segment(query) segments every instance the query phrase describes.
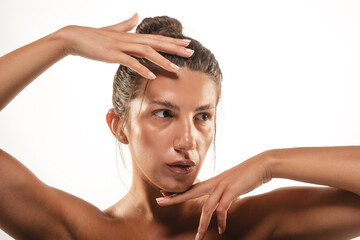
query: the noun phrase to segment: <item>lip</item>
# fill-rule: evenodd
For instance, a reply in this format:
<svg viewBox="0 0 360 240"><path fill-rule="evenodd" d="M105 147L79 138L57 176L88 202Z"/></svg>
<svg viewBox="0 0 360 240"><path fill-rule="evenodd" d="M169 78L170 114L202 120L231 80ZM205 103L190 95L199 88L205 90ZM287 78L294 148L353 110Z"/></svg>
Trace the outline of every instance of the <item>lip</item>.
<svg viewBox="0 0 360 240"><path fill-rule="evenodd" d="M176 161L169 164L166 164L169 170L170 170L175 173L180 174L188 174L192 172L195 168L195 164L196 165L193 161L189 160L179 160L181 161Z"/></svg>

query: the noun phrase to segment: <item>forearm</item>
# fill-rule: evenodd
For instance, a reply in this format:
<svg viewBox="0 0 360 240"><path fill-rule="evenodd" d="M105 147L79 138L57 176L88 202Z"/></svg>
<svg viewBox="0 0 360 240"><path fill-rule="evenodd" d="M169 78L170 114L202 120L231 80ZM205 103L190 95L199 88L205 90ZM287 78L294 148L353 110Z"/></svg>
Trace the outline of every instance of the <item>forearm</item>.
<svg viewBox="0 0 360 240"><path fill-rule="evenodd" d="M267 152L268 156L268 170L272 178L285 178L305 182L330 186L349 191L354 193L360 196L360 176L359 172L360 168L360 146L348 146L346 147L321 147L303 148L281 149L271 150Z"/></svg>
<svg viewBox="0 0 360 240"><path fill-rule="evenodd" d="M66 56L64 49L65 47L63 38L59 36L58 31L45 37L9 53L6 55L0 58L0 111L20 92L38 76L55 63Z"/></svg>

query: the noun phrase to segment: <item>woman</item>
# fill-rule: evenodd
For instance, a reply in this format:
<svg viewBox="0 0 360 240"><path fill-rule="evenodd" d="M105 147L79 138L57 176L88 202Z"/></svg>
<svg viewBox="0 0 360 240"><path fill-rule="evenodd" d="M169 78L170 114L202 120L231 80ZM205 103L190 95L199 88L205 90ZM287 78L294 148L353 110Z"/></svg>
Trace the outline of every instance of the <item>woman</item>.
<svg viewBox="0 0 360 240"><path fill-rule="evenodd" d="M137 27L137 34L126 33L137 24L138 16L134 15L131 19L116 25L100 29L71 26L66 27L37 41L4 56L0 60L0 104L2 109L28 84L51 65L68 55L77 55L96 60L121 64L114 80L113 107L107 114L107 122L111 131L120 142L129 146L133 165L133 182L129 193L117 203L104 211L76 197L44 184L19 162L4 151L0 149L0 225L3 230L17 239L286 239L345 239L360 235L360 188L358 170L360 166L360 147L303 148L270 150L257 155L213 178L200 183L196 178L208 150L215 137L215 125L216 109L221 90L221 71L214 56L197 41L183 37L181 24L177 20L166 17L146 19ZM285 178L330 186L326 188L302 187L281 189L262 195L238 199L242 195L271 180L273 178ZM160 54L156 51L169 53Z"/></svg>

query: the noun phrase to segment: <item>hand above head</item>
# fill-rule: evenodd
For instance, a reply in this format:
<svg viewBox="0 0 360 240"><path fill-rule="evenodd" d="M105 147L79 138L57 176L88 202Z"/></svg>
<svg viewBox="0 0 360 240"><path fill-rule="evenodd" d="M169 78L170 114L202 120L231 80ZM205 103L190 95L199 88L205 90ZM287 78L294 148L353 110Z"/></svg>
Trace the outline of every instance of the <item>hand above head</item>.
<svg viewBox="0 0 360 240"><path fill-rule="evenodd" d="M65 39L65 54L76 55L91 59L105 62L122 64L132 69L137 72L145 78L150 79L155 78L154 74L150 72L147 68L138 62L133 56L145 58L160 66L168 71L175 71L179 68L156 51L164 52L184 57L190 57L194 51L186 48L190 41L185 39L176 39L159 35L147 34L142 34L128 33L138 24L138 15L136 14L127 20L117 24L101 28L95 28L76 26L71 25L61 29L57 32Z"/></svg>
<svg viewBox="0 0 360 240"><path fill-rule="evenodd" d="M221 234L225 231L226 225L227 212L235 199L244 194L253 190L263 184L271 180L271 175L264 164L265 156L260 154L208 180L193 185L190 189L183 193L172 195L169 193L161 191L164 196L165 197L156 199L160 206L167 206L208 195L208 197L203 206L196 240L203 239L208 227L213 214L216 211L219 233Z"/></svg>
<svg viewBox="0 0 360 240"><path fill-rule="evenodd" d="M63 28L36 41L7 54L0 58L0 93L0 111L19 93L32 81L52 65L63 58L68 55L76 55L95 60L112 63L118 63L126 66L137 72L146 79L154 79L156 76L136 60L133 56L145 58L168 71L177 71L178 67L162 56L158 51L181 56L182 57L189 57L193 54L193 50L186 48L190 41L185 39L178 39L152 34L136 34L127 32L135 27L138 21L138 16L136 13L133 17L125 21L111 26L100 28L94 28L70 25Z"/></svg>

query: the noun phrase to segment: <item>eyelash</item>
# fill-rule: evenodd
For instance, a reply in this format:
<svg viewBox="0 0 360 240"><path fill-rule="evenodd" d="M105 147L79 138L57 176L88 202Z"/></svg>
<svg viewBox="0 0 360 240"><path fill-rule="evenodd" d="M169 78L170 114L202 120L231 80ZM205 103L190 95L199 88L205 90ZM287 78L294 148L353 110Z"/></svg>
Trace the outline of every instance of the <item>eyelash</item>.
<svg viewBox="0 0 360 240"><path fill-rule="evenodd" d="M163 112L169 112L167 113L171 116L169 117L173 117L173 114L172 116L171 111L164 109L160 110L158 110L153 113L153 115L154 115L160 118L167 118L165 117L161 117L157 115L158 113Z"/></svg>
<svg viewBox="0 0 360 240"><path fill-rule="evenodd" d="M162 118L166 118L173 117L175 116L171 113L172 112L166 109L162 109L160 110L154 111L153 114L154 115L157 117ZM196 120L205 121L209 120L211 119L211 115L209 113L201 112L203 113L198 113L195 117ZM164 115L168 115L163 117L162 117L157 114L162 112L166 113L168 114L162 114ZM196 117L200 115L202 116L206 116L205 119L201 120L203 119L199 119Z"/></svg>
<svg viewBox="0 0 360 240"><path fill-rule="evenodd" d="M203 115L201 116L206 116L204 120L200 120L202 121L206 121L210 119L210 114L206 113L200 113L195 116ZM198 120L200 119L195 118Z"/></svg>

